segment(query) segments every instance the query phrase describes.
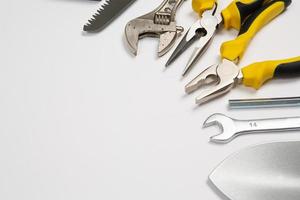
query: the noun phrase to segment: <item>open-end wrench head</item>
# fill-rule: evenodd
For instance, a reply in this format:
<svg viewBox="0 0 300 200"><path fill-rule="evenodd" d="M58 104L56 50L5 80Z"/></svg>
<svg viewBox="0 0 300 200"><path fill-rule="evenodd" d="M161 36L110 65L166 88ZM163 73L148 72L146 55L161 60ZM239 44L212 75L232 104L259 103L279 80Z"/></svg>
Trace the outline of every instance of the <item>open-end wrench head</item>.
<svg viewBox="0 0 300 200"><path fill-rule="evenodd" d="M217 113L212 115L205 121L203 126L204 128L216 125L221 129L221 133L210 137L210 139L212 142L221 143L227 143L234 139L235 135L235 134L237 131L235 123L233 119L223 114Z"/></svg>

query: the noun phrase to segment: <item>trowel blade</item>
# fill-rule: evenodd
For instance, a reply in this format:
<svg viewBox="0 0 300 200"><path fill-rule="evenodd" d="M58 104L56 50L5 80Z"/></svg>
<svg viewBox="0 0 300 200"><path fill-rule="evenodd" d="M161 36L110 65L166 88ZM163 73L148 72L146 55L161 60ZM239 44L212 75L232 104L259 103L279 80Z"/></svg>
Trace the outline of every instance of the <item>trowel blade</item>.
<svg viewBox="0 0 300 200"><path fill-rule="evenodd" d="M214 185L227 197L232 200L300 200L300 142L279 142L277 143L270 143L247 148L231 156L225 160L210 174L209 178Z"/></svg>

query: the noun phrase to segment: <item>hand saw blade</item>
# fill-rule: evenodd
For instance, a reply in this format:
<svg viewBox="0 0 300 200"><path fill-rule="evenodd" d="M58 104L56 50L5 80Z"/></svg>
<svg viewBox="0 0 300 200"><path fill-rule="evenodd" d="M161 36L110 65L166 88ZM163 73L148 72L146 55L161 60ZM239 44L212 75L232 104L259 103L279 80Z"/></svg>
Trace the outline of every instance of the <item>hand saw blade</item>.
<svg viewBox="0 0 300 200"><path fill-rule="evenodd" d="M225 160L213 171L209 177L210 181L224 194L231 200L300 200L300 142L278 142L276 143L270 143L247 148L239 152L234 154Z"/></svg>
<svg viewBox="0 0 300 200"><path fill-rule="evenodd" d="M83 28L84 31L90 32L94 32L99 31L105 28L112 20L123 12L129 5L135 1L136 0L102 0L100 8L97 11L93 16Z"/></svg>

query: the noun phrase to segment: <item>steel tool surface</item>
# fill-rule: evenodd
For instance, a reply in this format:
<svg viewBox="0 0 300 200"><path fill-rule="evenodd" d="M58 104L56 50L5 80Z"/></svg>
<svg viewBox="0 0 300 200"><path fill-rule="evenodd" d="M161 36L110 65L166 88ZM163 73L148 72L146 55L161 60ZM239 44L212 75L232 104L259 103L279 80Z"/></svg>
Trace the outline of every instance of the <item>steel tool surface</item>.
<svg viewBox="0 0 300 200"><path fill-rule="evenodd" d="M223 114L218 113L210 116L204 123L204 128L209 126L216 125L221 128L221 133L210 138L211 142L222 143L227 143L231 141L238 136L243 134L264 133L280 132L287 131L300 131L300 117L294 117L276 118L262 119L240 120L234 119L227 116Z"/></svg>
<svg viewBox="0 0 300 200"><path fill-rule="evenodd" d="M229 29L233 28L239 31L242 29L242 25L250 15L251 15L257 10L262 7L267 0L235 0L230 3L228 7L221 11L220 7L217 0L193 0L192 5L195 12L199 13L200 19L195 22L190 28L185 35L165 65L167 66L177 59L182 53L194 43L196 43L195 48L192 55L183 72L183 76L187 74L194 65L199 58L206 50L209 46L218 30L224 27L224 28Z"/></svg>
<svg viewBox="0 0 300 200"><path fill-rule="evenodd" d="M136 0L102 0L100 7L90 20L88 20L88 24L84 25L83 30L89 32L94 32L99 31L106 27L113 19L119 15L130 5Z"/></svg>
<svg viewBox="0 0 300 200"><path fill-rule="evenodd" d="M241 109L256 108L260 108L287 107L299 107L300 105L300 97L282 97L278 98L268 98L248 99L233 99L229 100L229 108L232 109Z"/></svg>
<svg viewBox="0 0 300 200"><path fill-rule="evenodd" d="M153 37L159 37L159 43L158 56L161 56L168 52L175 42L180 33L184 31L183 27L176 25L175 17L177 9L185 0L164 0L158 8L151 12L145 15L139 17L130 21L126 26L125 31L125 35L128 46L131 51L134 55L137 55L138 44L138 40L144 37L150 36Z"/></svg>
<svg viewBox="0 0 300 200"><path fill-rule="evenodd" d="M226 196L231 200L300 200L300 142L277 142L250 147L242 150L230 156L220 164L215 169L209 176L210 181Z"/></svg>
<svg viewBox="0 0 300 200"><path fill-rule="evenodd" d="M213 85L212 87L203 92L200 96L196 98L196 103L201 104L220 96L228 92L238 84L242 83L247 86L250 86L256 89L260 88L264 82L274 77L287 77L300 75L300 57L293 58L285 60L270 61L255 63L241 69L236 65L242 57L250 42L257 32L266 24L282 13L292 2L289 0L272 0L263 5L263 6L250 16L247 19L243 24L238 37L234 40L223 43L221 49L222 62L209 67L201 73L185 86L185 91L189 93L193 92L199 88L208 85Z"/></svg>

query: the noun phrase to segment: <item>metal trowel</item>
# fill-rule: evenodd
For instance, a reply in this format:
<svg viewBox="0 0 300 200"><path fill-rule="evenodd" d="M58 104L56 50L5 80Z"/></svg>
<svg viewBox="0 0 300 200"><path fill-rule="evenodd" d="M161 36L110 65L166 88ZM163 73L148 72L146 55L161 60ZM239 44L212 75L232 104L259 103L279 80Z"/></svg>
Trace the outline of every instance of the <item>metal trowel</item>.
<svg viewBox="0 0 300 200"><path fill-rule="evenodd" d="M210 174L209 179L221 192L231 200L300 200L300 142L279 142L260 145L248 148L234 154L225 160Z"/></svg>

